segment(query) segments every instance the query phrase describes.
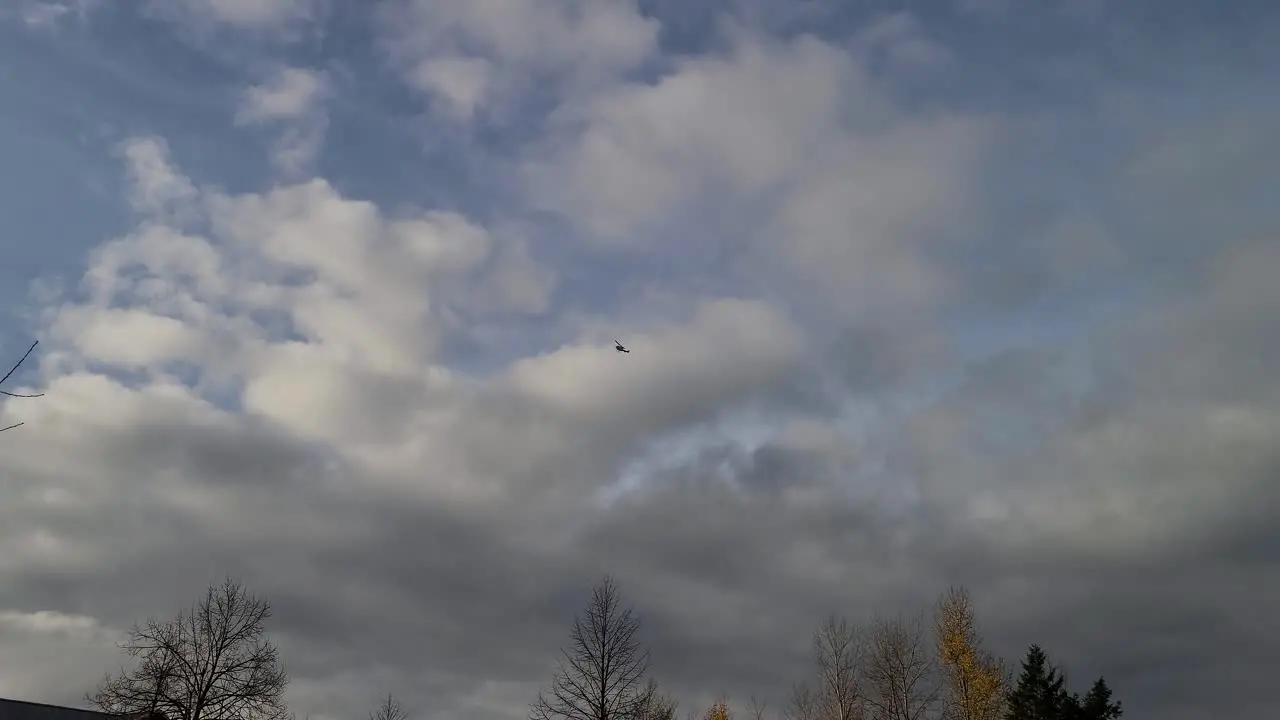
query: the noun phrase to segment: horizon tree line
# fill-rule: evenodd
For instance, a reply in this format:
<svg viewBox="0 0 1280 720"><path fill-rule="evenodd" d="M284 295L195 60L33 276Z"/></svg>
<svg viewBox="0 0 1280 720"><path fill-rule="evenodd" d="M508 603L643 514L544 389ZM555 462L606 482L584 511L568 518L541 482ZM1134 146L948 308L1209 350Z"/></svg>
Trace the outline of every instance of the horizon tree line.
<svg viewBox="0 0 1280 720"><path fill-rule="evenodd" d="M1102 676L1082 695L1068 689L1066 675L1038 645L1030 645L1016 678L1006 662L985 648L968 590L952 587L937 600L930 618L925 613L876 617L863 626L832 614L813 632L810 672L792 687L778 720L1118 720L1124 711ZM269 603L251 593L237 580L227 577L187 610L166 621L150 619L134 627L119 648L136 661L134 669L107 676L84 699L102 713L129 720L294 720L283 698L289 681L275 644L266 638L266 622L272 615ZM585 608L573 618L567 647L562 648L553 677L529 706L528 720L675 720L679 704L650 673L650 651L640 638L641 620L630 605L624 605L616 579L607 574L595 584ZM686 720L736 720L737 712L724 694L708 708L686 712ZM409 720L411 714L389 693L368 720ZM764 720L766 706L751 696L746 720Z"/></svg>

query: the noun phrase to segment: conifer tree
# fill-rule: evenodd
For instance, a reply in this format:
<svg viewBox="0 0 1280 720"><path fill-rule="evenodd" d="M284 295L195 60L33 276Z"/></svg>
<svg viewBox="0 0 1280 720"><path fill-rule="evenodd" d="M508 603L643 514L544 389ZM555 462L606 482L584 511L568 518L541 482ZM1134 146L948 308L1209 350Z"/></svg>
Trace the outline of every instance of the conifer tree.
<svg viewBox="0 0 1280 720"><path fill-rule="evenodd" d="M1099 677L1085 696L1079 700L1077 716L1078 720L1116 720L1123 715L1122 704L1118 702L1111 702L1112 692L1106 683L1104 677Z"/></svg>
<svg viewBox="0 0 1280 720"><path fill-rule="evenodd" d="M1068 720L1073 709L1070 696L1064 688L1065 680L1058 670L1049 663L1047 656L1039 646L1032 644L1022 664L1022 670L1015 687L1009 697L1005 720Z"/></svg>

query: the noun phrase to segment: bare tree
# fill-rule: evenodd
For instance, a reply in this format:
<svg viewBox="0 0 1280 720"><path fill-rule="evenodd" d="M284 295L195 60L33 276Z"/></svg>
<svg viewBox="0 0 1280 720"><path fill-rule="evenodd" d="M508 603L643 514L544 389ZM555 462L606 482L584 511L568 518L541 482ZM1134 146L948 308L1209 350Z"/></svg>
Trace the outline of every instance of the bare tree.
<svg viewBox="0 0 1280 720"><path fill-rule="evenodd" d="M783 710L783 720L818 720L818 700L816 694L807 683L799 683L793 686L787 707Z"/></svg>
<svg viewBox="0 0 1280 720"><path fill-rule="evenodd" d="M944 717L950 720L997 720L1004 715L1006 693L1011 684L1010 671L1002 660L984 649L981 637L977 629L972 602L966 589L952 587L940 599L936 608L935 625L939 663L945 688Z"/></svg>
<svg viewBox="0 0 1280 720"><path fill-rule="evenodd" d="M860 633L844 619L831 616L816 630L814 638L814 654L818 669L817 707L818 720L862 720L865 716L865 699L862 691L860 674L862 661L865 655L865 642Z"/></svg>
<svg viewBox="0 0 1280 720"><path fill-rule="evenodd" d="M670 696L660 691L657 681L651 678L642 693L634 716L634 720L675 720L675 714L678 707L677 701Z"/></svg>
<svg viewBox="0 0 1280 720"><path fill-rule="evenodd" d="M922 619L918 617L911 621L899 616L891 619L881 619L873 624L863 675L866 686L867 701L873 720L920 720L936 707L940 692L932 654L926 644Z"/></svg>
<svg viewBox="0 0 1280 720"><path fill-rule="evenodd" d="M38 339L30 346L26 352L10 370L0 379L0 385L7 381L18 369L35 348L38 343ZM43 393L33 394L16 394L0 390L0 395L17 398L34 398L43 396ZM2 428L0 428L0 432L10 430L25 424L21 422Z"/></svg>
<svg viewBox="0 0 1280 720"><path fill-rule="evenodd" d="M592 597L583 615L575 616L571 636L571 647L564 650L549 691L539 693L537 701L530 706L530 720L632 720L643 710L648 700L646 689L640 684L649 667L649 652L640 645L638 634L640 623L630 607L623 608L616 582L607 574L593 589Z"/></svg>
<svg viewBox="0 0 1280 720"><path fill-rule="evenodd" d="M765 703L761 701L753 694L749 699L750 707L751 720L763 720L766 707Z"/></svg>
<svg viewBox="0 0 1280 720"><path fill-rule="evenodd" d="M408 716L399 703L391 694L388 694L376 712L369 715L369 720L407 720Z"/></svg>
<svg viewBox="0 0 1280 720"><path fill-rule="evenodd" d="M199 602L170 621L161 622L151 619L134 627L120 649L141 660L136 670L105 677L96 692L86 698L105 714L135 716L161 712L171 720L284 720L289 717L282 696L289 679L280 664L277 647L264 638L265 622L271 615L269 604L248 593L240 583L228 577L220 586L211 586Z"/></svg>

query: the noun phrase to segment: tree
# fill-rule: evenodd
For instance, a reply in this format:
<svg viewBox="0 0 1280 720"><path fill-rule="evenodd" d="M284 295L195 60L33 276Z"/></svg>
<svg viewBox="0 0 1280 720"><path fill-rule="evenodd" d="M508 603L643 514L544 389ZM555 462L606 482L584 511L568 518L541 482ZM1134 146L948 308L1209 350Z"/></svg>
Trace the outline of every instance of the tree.
<svg viewBox="0 0 1280 720"><path fill-rule="evenodd" d="M1077 701L1076 720L1116 720L1123 715L1122 704L1118 702L1111 702L1112 692L1103 677L1099 677L1085 696Z"/></svg>
<svg viewBox="0 0 1280 720"><path fill-rule="evenodd" d="M399 703L391 694L388 694L376 711L369 716L369 720L407 720L408 716Z"/></svg>
<svg viewBox="0 0 1280 720"><path fill-rule="evenodd" d="M726 699L722 698L712 705L702 716L702 720L734 720L735 716Z"/></svg>
<svg viewBox="0 0 1280 720"><path fill-rule="evenodd" d="M265 622L271 615L269 604L248 593L240 583L228 577L220 586L212 586L193 608L164 623L151 619L134 627L120 649L141 661L135 670L105 677L95 693L86 696L89 702L106 714L134 716L160 712L171 720L284 720L288 715L282 696L289 680L279 661L277 646L264 638Z"/></svg>
<svg viewBox="0 0 1280 720"><path fill-rule="evenodd" d="M808 684L804 683L793 685L788 705L783 709L783 720L817 720L818 712L818 701L815 693Z"/></svg>
<svg viewBox="0 0 1280 720"><path fill-rule="evenodd" d="M1008 672L1003 661L985 650L978 632L972 602L966 589L952 587L940 598L935 611L935 627L938 659L945 691L943 713L948 720L997 720L1004 714Z"/></svg>
<svg viewBox="0 0 1280 720"><path fill-rule="evenodd" d="M814 638L814 655L818 668L819 685L816 695L818 720L862 720L865 716L865 704L860 681L861 663L865 655L864 638L845 620L831 616L816 630Z"/></svg>
<svg viewBox="0 0 1280 720"><path fill-rule="evenodd" d="M615 581L607 575L593 589L592 597L583 615L575 616L571 633L571 648L564 650L548 692L539 692L537 701L530 706L530 720L633 720L651 704L648 689L640 685L648 669L650 653L639 644L638 634L640 623L630 607L623 608Z"/></svg>
<svg viewBox="0 0 1280 720"><path fill-rule="evenodd" d="M641 699L635 714L636 720L674 720L678 704L674 699L659 690L657 681L651 678L641 695Z"/></svg>
<svg viewBox="0 0 1280 720"><path fill-rule="evenodd" d="M1031 645L1022 664L1022 670L1015 687L1009 696L1004 720L1063 720L1073 714L1072 699L1065 689L1065 679L1057 669L1049 663L1045 652L1037 645Z"/></svg>
<svg viewBox="0 0 1280 720"><path fill-rule="evenodd" d="M907 620L900 616L892 619L881 619L873 625L864 670L865 697L873 720L922 720L936 705L939 695L939 689L931 655L925 644L921 619Z"/></svg>
<svg viewBox="0 0 1280 720"><path fill-rule="evenodd" d="M36 347L39 341L35 341L18 361L0 380L0 385L7 381L18 369ZM35 394L16 394L0 390L0 395L17 398L34 398L43 396L43 393ZM24 424L20 422L15 424L0 428L0 432L14 429Z"/></svg>

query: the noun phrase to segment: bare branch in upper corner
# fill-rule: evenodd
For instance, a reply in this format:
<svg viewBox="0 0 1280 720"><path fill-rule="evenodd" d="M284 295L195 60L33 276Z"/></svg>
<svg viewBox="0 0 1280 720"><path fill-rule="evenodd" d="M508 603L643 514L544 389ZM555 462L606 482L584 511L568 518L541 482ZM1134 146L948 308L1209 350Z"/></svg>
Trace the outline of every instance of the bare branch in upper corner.
<svg viewBox="0 0 1280 720"><path fill-rule="evenodd" d="M38 339L28 349L15 365L10 368L0 380L0 386L13 375L32 352L38 344ZM31 398L42 397L44 393L32 394L18 394L0 390L0 395L17 398ZM0 429L0 432L10 430L25 424L20 422Z"/></svg>

